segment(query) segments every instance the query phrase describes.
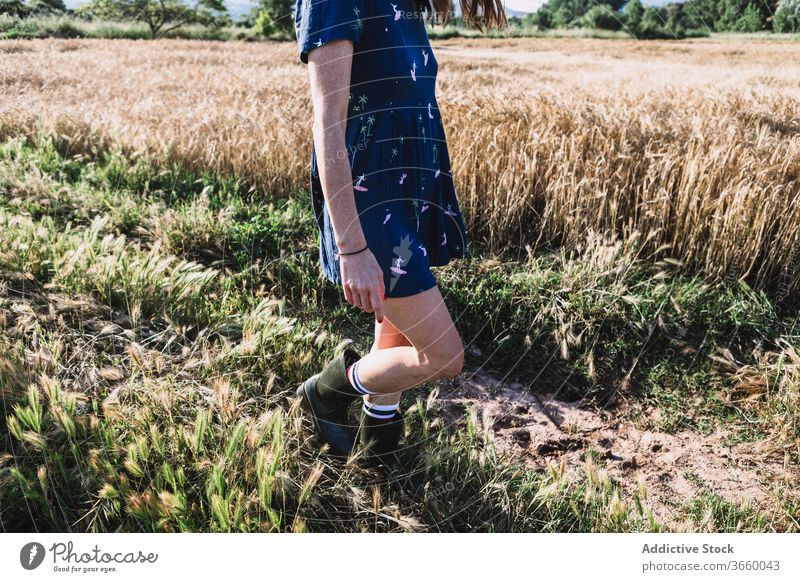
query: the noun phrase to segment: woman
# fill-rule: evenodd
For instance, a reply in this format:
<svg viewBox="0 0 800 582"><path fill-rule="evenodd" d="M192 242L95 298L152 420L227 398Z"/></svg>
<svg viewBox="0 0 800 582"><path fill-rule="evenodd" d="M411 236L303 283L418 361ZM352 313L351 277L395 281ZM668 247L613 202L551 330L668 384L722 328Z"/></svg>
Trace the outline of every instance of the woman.
<svg viewBox="0 0 800 582"><path fill-rule="evenodd" d="M375 316L375 336L371 351L363 357L349 347L317 374L306 380L296 391L304 408L313 418L317 437L336 456L349 456L358 439L366 457L400 485L418 488L396 455L404 426L398 408L402 392L430 380L454 377L463 369L463 345L430 268L470 256L465 229L454 189L444 131L434 91L438 66L427 36L423 17L431 11L425 0L297 0L295 21L301 61L308 65L313 107L313 139L310 190L320 237L320 267L327 278L342 286L347 302ZM460 0L464 20L476 28L506 24L501 0ZM348 408L357 398L363 401L358 435L348 426ZM431 0L436 14L447 14L451 0Z"/></svg>

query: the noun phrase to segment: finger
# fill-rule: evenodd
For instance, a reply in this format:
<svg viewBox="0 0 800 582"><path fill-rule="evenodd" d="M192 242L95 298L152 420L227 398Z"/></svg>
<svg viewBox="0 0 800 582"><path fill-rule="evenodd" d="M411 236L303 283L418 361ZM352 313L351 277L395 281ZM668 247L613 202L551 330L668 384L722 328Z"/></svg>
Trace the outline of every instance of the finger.
<svg viewBox="0 0 800 582"><path fill-rule="evenodd" d="M383 322L383 301L381 297L381 292L379 287L377 287L372 290L371 299L372 306L374 311L375 317L379 322Z"/></svg>
<svg viewBox="0 0 800 582"><path fill-rule="evenodd" d="M353 289L352 292L353 301L353 305L354 305L360 309L362 308L362 299L360 291L356 289Z"/></svg>
<svg viewBox="0 0 800 582"><path fill-rule="evenodd" d="M378 277L379 291L380 296L382 300L382 301L386 299L385 288L383 273L379 273Z"/></svg>
<svg viewBox="0 0 800 582"><path fill-rule="evenodd" d="M354 304L353 293L349 285L345 284L344 286L343 284L344 295L347 302L351 304Z"/></svg>
<svg viewBox="0 0 800 582"><path fill-rule="evenodd" d="M366 289L361 292L362 308L365 312L369 313L373 312L373 305L371 299L371 293L370 289Z"/></svg>

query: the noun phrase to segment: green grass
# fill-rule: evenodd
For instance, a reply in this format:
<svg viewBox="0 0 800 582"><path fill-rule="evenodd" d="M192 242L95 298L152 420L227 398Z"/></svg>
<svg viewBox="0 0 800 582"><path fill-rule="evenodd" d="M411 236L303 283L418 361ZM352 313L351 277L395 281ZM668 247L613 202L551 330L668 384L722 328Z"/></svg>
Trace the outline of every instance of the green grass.
<svg viewBox="0 0 800 582"><path fill-rule="evenodd" d="M64 145L44 136L33 143L11 138L0 146L0 382L4 405L0 469L0 516L4 529L54 531L657 531L663 528L648 511L644 494L625 495L590 454L581 476L569 477L558 466L540 474L507 457L465 416L463 427L448 426L427 407L431 384L405 397L410 451L428 477L428 493L418 502L405 501L358 463L341 464L312 447L291 396L294 386L351 339L361 351L369 350L368 315L350 308L319 272L315 223L305 192L273 197L251 191L233 176L201 175L100 148L94 158L72 156ZM626 245L590 233L583 249L554 249L522 260L501 262L482 253L480 241L474 241L475 257L436 271L468 348L468 365L511 374L531 389L558 388L560 399L587 398L612 409L621 397L632 403L627 420L647 426L653 422L637 412L652 405L662 412L655 429L708 431L716 425L748 427L750 438L772 434L789 455L797 455L796 369L788 365L797 346L796 320L745 284L713 286L671 264L642 257L635 239ZM726 348L753 376L766 378L769 389L745 405L728 397L739 387L711 356ZM747 531L793 526L737 516ZM776 350L774 359L753 355L753 345ZM700 528L705 523L696 511L686 513ZM720 518L719 528L731 527L733 518ZM784 432L773 434L777 418Z"/></svg>
<svg viewBox="0 0 800 582"><path fill-rule="evenodd" d="M698 524L698 530L704 532L728 533L762 531L771 529L770 518L749 504L739 505L731 504L712 491L706 490L696 498L682 505L680 511L693 522Z"/></svg>

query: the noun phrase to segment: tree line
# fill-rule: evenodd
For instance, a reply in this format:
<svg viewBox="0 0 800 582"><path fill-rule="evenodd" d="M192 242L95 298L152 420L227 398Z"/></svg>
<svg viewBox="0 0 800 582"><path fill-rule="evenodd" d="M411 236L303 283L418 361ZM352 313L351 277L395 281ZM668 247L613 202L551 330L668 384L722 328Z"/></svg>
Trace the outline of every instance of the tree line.
<svg viewBox="0 0 800 582"><path fill-rule="evenodd" d="M164 35L183 26L192 24L212 28L216 28L235 25L254 29L254 34L267 36L278 33L291 33L294 27L292 12L295 0L259 0L251 10L235 23L231 17L224 0L87 0L73 10L68 10L62 0L0 0L0 14L18 18L65 15L86 20L117 22L139 22L147 25L153 37Z"/></svg>
<svg viewBox="0 0 800 582"><path fill-rule="evenodd" d="M637 38L679 38L703 35L713 32L752 32L769 31L792 33L800 33L800 0L689 0L685 2L671 2L663 6L644 6L640 0L602 0L600 4L595 0L549 0L539 10L524 17L522 22L544 30L554 28L585 28L626 32Z"/></svg>
<svg viewBox="0 0 800 582"><path fill-rule="evenodd" d="M660 7L643 5L641 0L558 0L549 0L539 10L520 19L511 18L525 28L540 30L568 28L582 28L625 32L636 38L683 38L689 36L705 36L712 32L751 32L770 31L800 34L800 0L690 0L670 3ZM87 20L124 22L133 21L146 24L153 37L164 35L186 25L193 24L213 29L235 25L252 29L254 36L293 35L293 11L296 0L258 0L252 10L234 23L223 0L87 0L75 10L67 10L62 0L0 0L0 14L19 19L34 16L65 14ZM460 19L452 19L456 27Z"/></svg>

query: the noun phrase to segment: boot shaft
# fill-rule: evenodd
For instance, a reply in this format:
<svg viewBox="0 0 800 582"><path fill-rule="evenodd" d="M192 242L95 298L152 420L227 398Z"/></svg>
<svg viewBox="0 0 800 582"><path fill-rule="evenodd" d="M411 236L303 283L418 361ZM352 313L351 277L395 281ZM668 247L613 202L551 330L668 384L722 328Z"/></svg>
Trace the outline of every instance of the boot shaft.
<svg viewBox="0 0 800 582"><path fill-rule="evenodd" d="M424 469L416 470L410 465L401 459L399 443L404 431L404 420L400 413L396 411L394 419L388 421L371 417L362 410L361 422L359 429L359 438L360 444L364 449L364 458L367 463L382 470L388 482L399 488L402 493L417 497L424 491Z"/></svg>
<svg viewBox="0 0 800 582"><path fill-rule="evenodd" d="M404 421L402 415L396 411L393 420L378 419L371 417L362 410L359 431L359 442L364 449L367 457L377 459L397 452L400 440L404 431Z"/></svg>
<svg viewBox="0 0 800 582"><path fill-rule="evenodd" d="M363 395L351 385L347 375L347 368L362 357L352 348L347 348L341 353L328 363L317 378L315 388L320 398L331 404L338 403L347 404Z"/></svg>

